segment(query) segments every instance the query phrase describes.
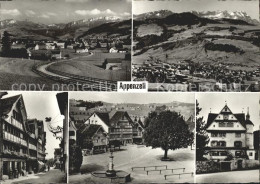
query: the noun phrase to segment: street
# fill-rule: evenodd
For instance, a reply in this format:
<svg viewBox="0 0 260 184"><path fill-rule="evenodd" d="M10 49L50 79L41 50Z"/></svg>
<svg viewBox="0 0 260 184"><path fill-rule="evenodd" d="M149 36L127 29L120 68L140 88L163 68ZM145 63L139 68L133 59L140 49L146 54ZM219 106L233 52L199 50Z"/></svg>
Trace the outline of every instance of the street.
<svg viewBox="0 0 260 184"><path fill-rule="evenodd" d="M224 172L205 174L200 174L196 175L196 182L199 183L259 183L259 170L246 170L242 171L236 171Z"/></svg>
<svg viewBox="0 0 260 184"><path fill-rule="evenodd" d="M164 152L161 148L154 149L140 145L128 145L121 148L121 151L117 151L113 153L114 159L115 170L122 170L131 174L132 179L131 183L174 183L172 182L181 183L186 182L193 183L195 178L190 175L181 175L181 177L177 176L169 176L166 181L163 174L171 174L171 171L162 171L162 173L156 172L149 173L147 176L147 172L142 169L137 169L132 171L131 167L139 167L161 165L167 165L168 168L185 168L185 173L189 173L194 172L194 150L190 150L190 148L185 149L173 150L175 151L169 150L168 154L169 158L171 158L175 161L162 161L159 159L163 156ZM81 172L84 174L72 175L69 176L69 183L84 183L82 182L91 183L99 183L95 179L91 178L91 172L96 171L103 171L108 169L108 158L110 154L109 152L101 154L86 156L84 156L83 163L81 167ZM174 174L178 173L182 173L182 171L176 170Z"/></svg>
<svg viewBox="0 0 260 184"><path fill-rule="evenodd" d="M19 177L21 178L11 180L7 180L1 184L5 184L28 183L62 183L62 182L64 183L63 179L65 175L66 174L58 169L52 169L49 171L40 173L33 175L29 175L26 177Z"/></svg>

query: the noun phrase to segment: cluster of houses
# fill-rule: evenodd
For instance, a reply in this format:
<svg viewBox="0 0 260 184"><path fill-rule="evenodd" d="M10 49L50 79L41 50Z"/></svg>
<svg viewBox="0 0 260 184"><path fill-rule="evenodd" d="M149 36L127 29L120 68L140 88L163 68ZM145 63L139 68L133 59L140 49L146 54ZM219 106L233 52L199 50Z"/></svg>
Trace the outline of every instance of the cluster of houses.
<svg viewBox="0 0 260 184"><path fill-rule="evenodd" d="M85 153L91 153L91 154L99 152L106 152L109 147L119 145L125 145L129 143L143 143L142 136L144 131L144 127L143 123L139 120L137 118L133 121L127 112L128 111L112 111L110 112L94 112L86 121L82 123L83 122L70 121L70 125L69 129L70 135L70 140L74 140L74 144L79 144Z"/></svg>
<svg viewBox="0 0 260 184"><path fill-rule="evenodd" d="M157 106L153 104L146 104L139 106L127 105L126 104L124 108L122 104L115 105L109 104L105 104L86 110L86 107L80 106L80 102L74 99L70 99L70 124L69 128L70 142L78 145L81 147L85 154L92 154L102 152L106 152L110 148L114 148L121 145L132 144L143 144L143 135L145 128L145 120L148 114L144 113L140 113L135 115L135 111L138 112L145 110L142 112L149 112L154 111L158 112L166 110L172 110L175 108L172 106ZM195 131L194 116L190 116L186 121L189 126L191 131Z"/></svg>
<svg viewBox="0 0 260 184"><path fill-rule="evenodd" d="M221 62L215 63L196 63L189 61L190 62L184 61L180 61L177 63L173 63L169 64L169 60L165 61L160 60L156 58L152 60L148 60L141 65L132 65L132 75L134 78L134 80L138 80L143 79L153 83L163 82L170 83L184 83L195 82L191 78L196 78L196 83L200 79L207 80L211 80L215 81L216 85L220 83L223 84L244 84L250 81L257 81L260 76L260 68L256 68L255 70L251 71L244 70L240 69L241 70L234 70L230 68L235 67L247 67L246 65L237 63L225 63Z"/></svg>
<svg viewBox="0 0 260 184"><path fill-rule="evenodd" d="M206 153L205 157L209 160L220 163L221 171L227 171L248 168L253 165L259 165L259 131L253 131L254 124L250 118L249 107L247 113L233 113L226 103L219 113L209 113L207 118L206 131L208 135L209 139L208 144L206 148Z"/></svg>
<svg viewBox="0 0 260 184"><path fill-rule="evenodd" d="M131 44L126 44L127 41L122 40L118 39L104 39L100 40L96 38L86 40L85 39L77 40L69 39L71 40L56 40L52 41L48 40L41 40L19 39L12 39L11 44L11 49L18 50L22 49L27 51L28 58L37 59L64 59L70 56L67 54L63 54L62 51L64 49L70 49L75 51L75 53L87 53L97 48L104 49L105 52L112 53L126 53L131 51Z"/></svg>
<svg viewBox="0 0 260 184"><path fill-rule="evenodd" d="M24 103L22 95L17 95L11 97L0 99L0 130L1 134L0 139L0 180L4 180L8 179L17 178L20 176L25 176L28 174L40 172L44 169L46 153L46 133L44 130L44 125L43 121L35 119L28 119L26 111L26 107Z"/></svg>

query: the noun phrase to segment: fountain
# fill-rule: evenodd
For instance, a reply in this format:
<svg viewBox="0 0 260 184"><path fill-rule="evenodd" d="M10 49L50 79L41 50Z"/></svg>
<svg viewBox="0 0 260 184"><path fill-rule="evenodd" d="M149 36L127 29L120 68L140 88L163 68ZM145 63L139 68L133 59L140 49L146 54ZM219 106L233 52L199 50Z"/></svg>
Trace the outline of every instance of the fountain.
<svg viewBox="0 0 260 184"><path fill-rule="evenodd" d="M114 155L113 157L113 153L111 150L109 158L108 170L106 171L96 171L91 173L93 177L93 179L99 181L97 182L106 183L110 182L117 183L123 183L131 181L131 179L130 174L124 171L120 170L114 170L114 165L113 161Z"/></svg>

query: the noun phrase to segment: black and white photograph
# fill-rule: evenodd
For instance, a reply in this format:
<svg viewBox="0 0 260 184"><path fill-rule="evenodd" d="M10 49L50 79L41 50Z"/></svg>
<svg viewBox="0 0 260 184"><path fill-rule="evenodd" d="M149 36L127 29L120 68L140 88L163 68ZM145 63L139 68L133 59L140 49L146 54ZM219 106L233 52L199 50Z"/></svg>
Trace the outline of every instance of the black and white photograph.
<svg viewBox="0 0 260 184"><path fill-rule="evenodd" d="M260 56L259 43L259 32L260 28L259 19L259 0L151 0L133 0L133 48L132 71L132 80L137 81L144 80L149 81L149 91L225 91L260 91L258 80L260 76L259 67Z"/></svg>
<svg viewBox="0 0 260 184"><path fill-rule="evenodd" d="M174 94L168 93L93 93L90 92L86 93L74 92L70 93L69 108L69 114L70 118L69 127L69 183L172 183L194 183L195 165L195 97L194 93L178 93Z"/></svg>
<svg viewBox="0 0 260 184"><path fill-rule="evenodd" d="M222 93L197 93L196 96L196 183L259 183L259 136L260 129L259 93L230 93L226 94Z"/></svg>
<svg viewBox="0 0 260 184"><path fill-rule="evenodd" d="M0 92L0 169L0 184L23 183L67 183L68 153L68 93L44 92L9 92Z"/></svg>
<svg viewBox="0 0 260 184"><path fill-rule="evenodd" d="M48 90L71 91L116 91L117 81L131 81L131 51L132 5L131 0L26 0L12 0L10 1L0 1L0 31L1 35L0 52L0 90L28 90L33 91L37 90L44 91Z"/></svg>

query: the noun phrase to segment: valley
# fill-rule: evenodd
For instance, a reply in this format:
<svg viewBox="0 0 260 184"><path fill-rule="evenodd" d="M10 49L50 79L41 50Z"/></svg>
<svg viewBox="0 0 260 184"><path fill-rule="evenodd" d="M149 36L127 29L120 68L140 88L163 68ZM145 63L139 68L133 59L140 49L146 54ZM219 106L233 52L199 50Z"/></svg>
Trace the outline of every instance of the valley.
<svg viewBox="0 0 260 184"><path fill-rule="evenodd" d="M260 75L259 70L260 62L260 23L256 24L256 20L251 19L243 13L236 12L232 13L224 12L209 12L207 17L205 13L198 17L199 13L191 12L185 12L180 14L172 13L171 15L164 17L140 19L140 16L134 20L134 37L133 76L134 80L139 80L146 79L153 83L196 85L198 90L200 90L198 86L202 86L207 83L211 83L213 87L209 90L213 91L224 90L223 84L231 90L238 91L243 89L236 84L244 84L250 86L250 90L259 90L258 82ZM164 31L159 36L157 31L151 32L157 26ZM142 28L149 26L149 31Z"/></svg>

